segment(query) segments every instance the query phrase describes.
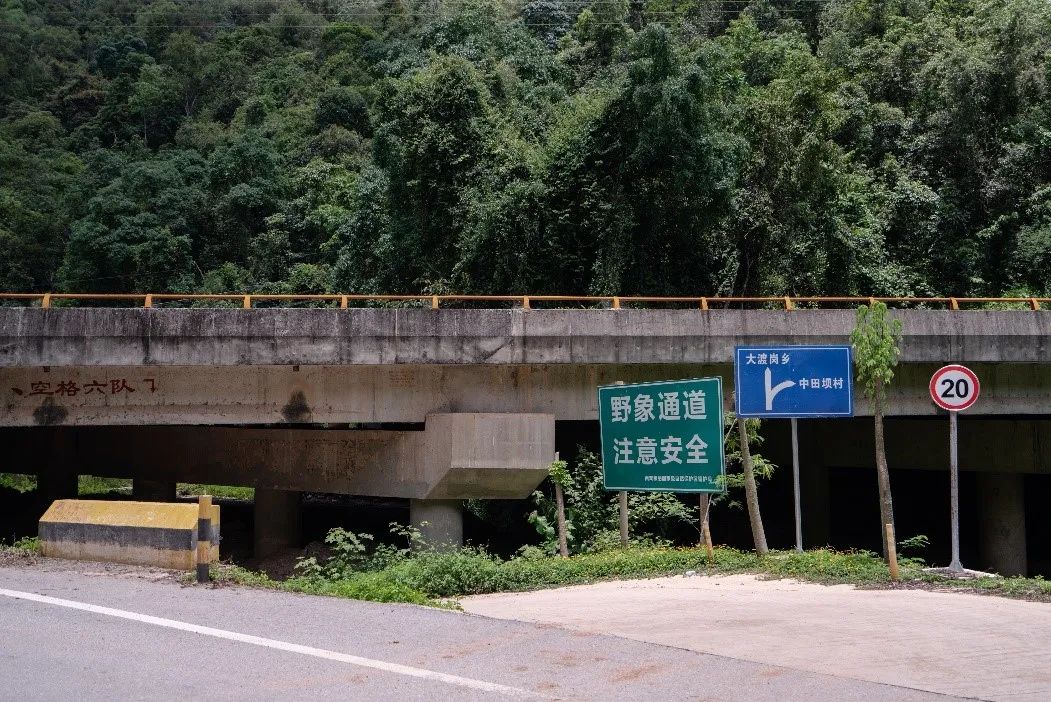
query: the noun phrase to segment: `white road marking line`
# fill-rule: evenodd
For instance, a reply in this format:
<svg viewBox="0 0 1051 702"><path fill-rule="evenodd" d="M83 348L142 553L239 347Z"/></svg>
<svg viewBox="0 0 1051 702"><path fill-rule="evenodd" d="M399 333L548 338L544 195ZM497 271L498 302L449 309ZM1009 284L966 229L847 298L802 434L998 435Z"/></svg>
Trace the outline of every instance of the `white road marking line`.
<svg viewBox="0 0 1051 702"><path fill-rule="evenodd" d="M31 593L0 588L0 595L13 598L64 607L208 636L370 668L386 672L435 681L457 686L515 697L547 699L541 695L527 690L460 676L384 661L357 656L261 637L122 610Z"/></svg>

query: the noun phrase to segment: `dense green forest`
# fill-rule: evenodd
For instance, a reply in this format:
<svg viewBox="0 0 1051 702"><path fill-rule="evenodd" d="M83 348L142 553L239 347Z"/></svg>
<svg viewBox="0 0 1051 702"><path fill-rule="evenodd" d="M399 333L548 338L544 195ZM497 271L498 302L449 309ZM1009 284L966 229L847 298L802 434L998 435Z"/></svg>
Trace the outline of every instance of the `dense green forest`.
<svg viewBox="0 0 1051 702"><path fill-rule="evenodd" d="M1051 293L1051 3L1043 0L199 0L0 0L0 290L438 293L1038 295Z"/></svg>

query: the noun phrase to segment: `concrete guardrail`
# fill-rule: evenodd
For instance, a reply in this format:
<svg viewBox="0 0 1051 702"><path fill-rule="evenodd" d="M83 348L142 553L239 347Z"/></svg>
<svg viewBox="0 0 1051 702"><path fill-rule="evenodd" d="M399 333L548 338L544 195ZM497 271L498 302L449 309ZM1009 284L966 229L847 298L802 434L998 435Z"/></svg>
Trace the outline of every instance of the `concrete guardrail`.
<svg viewBox="0 0 1051 702"><path fill-rule="evenodd" d="M172 503L57 499L39 520L39 534L42 555L49 557L122 563L185 570L202 570L206 580L208 564L219 558L220 507L211 504L211 498L206 496L198 503Z"/></svg>

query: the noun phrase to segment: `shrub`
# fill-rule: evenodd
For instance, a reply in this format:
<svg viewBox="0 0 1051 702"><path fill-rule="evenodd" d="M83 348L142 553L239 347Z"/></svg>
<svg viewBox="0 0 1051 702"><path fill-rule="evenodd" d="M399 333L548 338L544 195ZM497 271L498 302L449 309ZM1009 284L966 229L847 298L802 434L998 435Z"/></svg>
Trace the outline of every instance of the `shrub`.
<svg viewBox="0 0 1051 702"><path fill-rule="evenodd" d="M616 545L619 546L619 519L616 492L607 491L603 484L601 458L580 446L573 471L558 470L557 476L564 489L568 544L571 552L578 553L602 551L612 545L610 534L616 534ZM650 544L665 543L675 528L685 525L696 529L696 515L693 508L686 505L671 493L639 493L629 493L629 516L632 534L650 534L645 542ZM532 495L538 509L529 515L529 521L544 540L543 548L549 553L557 553L556 508L554 499L543 491L538 490Z"/></svg>
<svg viewBox="0 0 1051 702"><path fill-rule="evenodd" d="M296 578L285 583L287 589L313 594L336 596L345 598L379 602L399 602L424 605L435 604L427 595L395 579L390 573L384 572L353 573L346 577L336 580L328 580L316 578Z"/></svg>
<svg viewBox="0 0 1051 702"><path fill-rule="evenodd" d="M425 551L392 565L389 570L390 574L400 582L435 597L447 597L498 591L506 588L507 584L502 567L505 562L481 549L468 547L453 552L445 553Z"/></svg>

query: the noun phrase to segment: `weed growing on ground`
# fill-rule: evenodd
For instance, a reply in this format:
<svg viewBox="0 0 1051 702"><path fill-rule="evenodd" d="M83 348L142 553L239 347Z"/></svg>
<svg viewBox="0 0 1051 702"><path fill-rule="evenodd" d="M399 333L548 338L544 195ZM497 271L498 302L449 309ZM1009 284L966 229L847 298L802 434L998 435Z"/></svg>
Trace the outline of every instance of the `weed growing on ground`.
<svg viewBox="0 0 1051 702"><path fill-rule="evenodd" d="M950 579L942 576L921 571L916 578L919 582L945 589L1003 596L1011 598L1044 601L1051 601L1051 582L1039 576L1033 578L1015 577L986 577L969 580L962 580Z"/></svg>
<svg viewBox="0 0 1051 702"><path fill-rule="evenodd" d="M39 538L35 537L24 537L14 541L9 548L14 551L20 552L26 555L39 555L41 551L41 546Z"/></svg>
<svg viewBox="0 0 1051 702"><path fill-rule="evenodd" d="M402 540L403 546L378 543L372 536L333 529L326 539L333 555L322 563L313 557L299 560L296 576L286 581L271 581L267 576L224 563L213 569L212 579L220 582L366 600L447 606L446 599L485 593L520 591L614 580L666 576L692 571L699 575L722 575L743 573L829 584L852 584L860 586L936 587L1032 599L1051 600L1051 583L1038 578L986 578L968 581L953 581L924 571L922 559L901 559L903 583L891 583L885 562L876 554L868 551L836 551L821 549L803 552L775 551L766 556L724 547L715 548L713 562L709 565L704 549L645 545L583 553L566 558L548 555L543 548L524 548L513 558L503 559L475 546L441 550L425 543L416 529L392 525L392 529Z"/></svg>
<svg viewBox="0 0 1051 702"><path fill-rule="evenodd" d="M346 572L337 578L328 578L315 575L306 576L300 575L285 581L274 581L264 573L249 570L231 563L218 563L211 568L210 578L213 583L283 590L311 594L325 595L379 602L399 602L426 605L440 605L425 594L393 579L386 572ZM191 583L196 579L192 573L184 576L184 582Z"/></svg>
<svg viewBox="0 0 1051 702"><path fill-rule="evenodd" d="M79 475L78 480L78 496L101 496L111 494L132 495L132 479L110 478L87 475Z"/></svg>
<svg viewBox="0 0 1051 702"><path fill-rule="evenodd" d="M33 491L37 490L37 481L36 476L32 475L9 473L0 473L0 488L7 488L22 493Z"/></svg>
<svg viewBox="0 0 1051 702"><path fill-rule="evenodd" d="M27 561L33 562L35 556L40 554L41 548L39 539L35 537L25 537L14 541L10 546L0 540L0 563L21 563Z"/></svg>
<svg viewBox="0 0 1051 702"><path fill-rule="evenodd" d="M177 488L177 494L182 497L194 497L200 495L210 495L217 498L233 499L245 501L254 501L254 488L248 487L178 483Z"/></svg>
<svg viewBox="0 0 1051 702"><path fill-rule="evenodd" d="M281 587L281 583L272 580L264 573L250 570L232 563L225 562L213 563L210 569L210 577L213 582L220 584L242 585L250 587L273 588ZM192 573L188 573L183 579L187 582L195 582L196 576Z"/></svg>
<svg viewBox="0 0 1051 702"><path fill-rule="evenodd" d="M436 601L428 595L397 580L387 571L356 573L339 580L328 580L317 578L294 578L284 583L284 588L292 591L313 594L326 595L379 602L397 602L424 605L438 605Z"/></svg>
<svg viewBox="0 0 1051 702"><path fill-rule="evenodd" d="M772 552L760 562L761 571L774 577L788 577L827 584L879 584L891 582L886 564L877 554L867 551L857 551L841 552L819 549L799 553L792 551ZM898 565L907 574L913 576L922 571L923 560L901 558Z"/></svg>

